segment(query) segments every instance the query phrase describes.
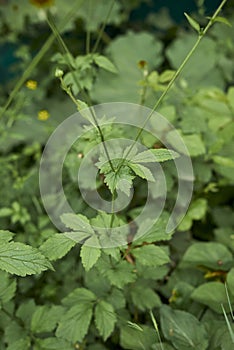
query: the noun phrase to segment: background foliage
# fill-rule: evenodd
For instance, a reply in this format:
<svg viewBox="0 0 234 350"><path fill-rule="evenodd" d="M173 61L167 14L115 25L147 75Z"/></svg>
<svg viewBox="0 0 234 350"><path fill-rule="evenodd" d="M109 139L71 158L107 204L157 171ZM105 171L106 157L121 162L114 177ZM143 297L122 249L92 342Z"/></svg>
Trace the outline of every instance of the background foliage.
<svg viewBox="0 0 234 350"><path fill-rule="evenodd" d="M195 32L186 23L176 24L166 11L148 14L144 20L134 20L134 14L143 1L116 1L113 6L111 1L81 1L73 2L56 0L52 6L51 1L12 1L0 5L1 27L1 44L14 52L14 63L10 66L7 78L0 86L0 100L3 107L18 80L26 71L30 74L15 95L10 107L3 114L0 121L0 171L1 181L0 210L0 349L18 350L81 349L95 350L118 349L186 350L191 349L229 350L233 348L232 324L227 325L232 309L228 303L227 290L232 306L234 301L234 268L233 264L234 242L233 190L234 115L234 42L233 27L220 23L215 23L158 110L179 130L192 158L195 175L194 193L189 210L178 228L170 235L165 233L168 216L177 194L175 170L171 161L165 161L162 165L167 177L167 204L162 216L147 235L121 248L101 249L77 244L66 235L59 234L44 211L39 194L38 173L40 158L47 139L57 125L77 109L61 88L55 73L57 66L64 71L63 80L82 104L84 91L92 103L122 101L139 103L152 108L195 40ZM63 215L63 221L69 230L79 231L85 223L85 237L92 237L92 224L97 223L108 227L111 218L107 214L95 213L77 196L76 175L82 158L97 141L97 134L89 131L70 151L65 162L64 187L77 216ZM146 185L139 168L128 172L127 182L134 180L135 193L133 205L114 219L116 226L135 217L144 204L146 197ZM48 3L52 18L70 52L66 52L50 31L43 8L34 5ZM203 1L197 1L197 9L193 16L203 27L210 14ZM110 126L102 129L106 138L134 136L132 130L115 129ZM107 196L113 186L107 170L100 168L106 174L105 181L102 176L97 182L100 191ZM141 142L150 148L154 148L156 140L146 133L142 133ZM229 1L226 7L225 17L233 24L233 3ZM87 174L84 183L88 190L94 187ZM107 17L104 33L99 29ZM35 63L29 72L28 68L33 59ZM158 127L151 119L152 130ZM173 143L172 148L179 152L177 145Z"/></svg>

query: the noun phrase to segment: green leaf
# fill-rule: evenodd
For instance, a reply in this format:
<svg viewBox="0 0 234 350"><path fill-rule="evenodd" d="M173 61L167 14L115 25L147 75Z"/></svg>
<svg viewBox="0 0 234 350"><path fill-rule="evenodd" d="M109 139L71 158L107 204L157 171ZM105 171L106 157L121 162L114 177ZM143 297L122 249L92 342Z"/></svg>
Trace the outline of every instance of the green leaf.
<svg viewBox="0 0 234 350"><path fill-rule="evenodd" d="M106 70L107 71L114 73L117 73L118 71L114 65L107 57L100 55L94 57L94 62L100 67Z"/></svg>
<svg viewBox="0 0 234 350"><path fill-rule="evenodd" d="M214 242L197 242L199 243L194 243L188 248L183 257L181 263L181 267L201 267L201 266L209 268L216 270L225 270L229 269L233 262L232 254L230 252L223 244Z"/></svg>
<svg viewBox="0 0 234 350"><path fill-rule="evenodd" d="M102 255L98 261L96 265L97 268L101 274L109 280L111 284L121 289L122 288L127 284L135 281L136 279L136 275L133 271L133 266L128 263L125 261L118 262L115 264L110 265L110 261L107 256Z"/></svg>
<svg viewBox="0 0 234 350"><path fill-rule="evenodd" d="M9 301L14 297L16 289L16 280L14 279L15 280L10 279L8 274L6 272L0 271L0 282L1 280L0 287L0 309L1 307L1 303L5 303Z"/></svg>
<svg viewBox="0 0 234 350"><path fill-rule="evenodd" d="M120 344L122 348L127 349L136 350L151 349L152 344L156 343L157 339L157 335L154 329L148 326L139 324L138 327L133 327L131 322L127 327L125 322L121 327L120 330Z"/></svg>
<svg viewBox="0 0 234 350"><path fill-rule="evenodd" d="M6 230L0 230L0 244L9 242L10 241L11 241L14 235L15 234L11 232Z"/></svg>
<svg viewBox="0 0 234 350"><path fill-rule="evenodd" d="M205 283L196 288L191 295L191 297L194 301L198 302L207 306L216 312L220 314L222 314L223 313L221 305L222 303L225 308L226 312L230 312L226 293L224 284L220 282L208 282L210 283ZM234 298L232 297L230 302L234 302Z"/></svg>
<svg viewBox="0 0 234 350"><path fill-rule="evenodd" d="M54 337L49 337L51 338L41 339L37 339L37 343L40 347L40 349L45 350L74 350L74 346L65 340Z"/></svg>
<svg viewBox="0 0 234 350"><path fill-rule="evenodd" d="M197 21L196 21L186 13L184 13L184 14L192 28L195 29L199 34L200 32L200 26Z"/></svg>
<svg viewBox="0 0 234 350"><path fill-rule="evenodd" d="M112 305L106 302L101 300L96 306L95 309L95 324L100 334L103 338L104 341L110 336L114 329L115 324L117 320L116 315L114 309Z"/></svg>
<svg viewBox="0 0 234 350"><path fill-rule="evenodd" d="M51 261L59 259L66 255L70 250L71 248L75 246L76 242L67 237L63 234L55 234L47 240L41 245L39 249L42 253L45 256Z"/></svg>
<svg viewBox="0 0 234 350"><path fill-rule="evenodd" d="M83 304L79 304L74 306L69 310L62 316L58 327L56 331L56 336L72 342L76 342L77 341L81 342L87 333L92 316L92 310L93 306L92 303L85 303Z"/></svg>
<svg viewBox="0 0 234 350"><path fill-rule="evenodd" d="M112 61L117 68L118 74L113 75L112 73L103 70L99 72L93 88L91 91L91 98L99 102L120 102L118 101L138 103L139 101L139 81L143 76L136 63L142 60L146 61L150 71L154 67L158 67L162 60L161 50L162 52L162 45L159 40L155 40L154 36L146 32L138 33L129 32L126 34L117 36L108 46L105 53Z"/></svg>
<svg viewBox="0 0 234 350"><path fill-rule="evenodd" d="M162 83L166 83L170 81L174 76L175 75L175 71L173 70L167 70L163 71L162 75L161 73L158 79L159 82Z"/></svg>
<svg viewBox="0 0 234 350"><path fill-rule="evenodd" d="M234 160L230 158L219 156L213 156L212 158L215 163L222 166L227 167L234 168Z"/></svg>
<svg viewBox="0 0 234 350"><path fill-rule="evenodd" d="M153 175L151 171L146 167L140 164L136 164L129 162L129 167L133 170L136 175L142 178L147 180L148 181L155 182L154 176Z"/></svg>
<svg viewBox="0 0 234 350"><path fill-rule="evenodd" d="M111 171L107 173L105 173L105 180L104 180L110 190L112 194L114 194L116 190L120 190L128 196L130 195L130 190L132 186L132 182L134 178L132 172L129 167L125 166L123 166L117 172Z"/></svg>
<svg viewBox="0 0 234 350"><path fill-rule="evenodd" d="M28 245L21 243L10 242L0 246L0 269L4 270L10 273L22 276L30 275L39 273L48 269L53 269L53 268L49 261L45 257L45 256L40 253L39 250Z"/></svg>
<svg viewBox="0 0 234 350"><path fill-rule="evenodd" d="M61 216L61 221L69 228L75 231L73 232L69 232L63 233L63 235L72 240L79 243L82 243L84 239L86 239L94 234L94 231L88 220L85 216L80 214L76 215L74 214L66 213Z"/></svg>
<svg viewBox="0 0 234 350"><path fill-rule="evenodd" d="M101 249L99 248L89 246L85 244L81 248L80 254L81 258L82 264L86 271L89 271L95 264L101 255ZM85 242L88 243L88 241Z"/></svg>
<svg viewBox="0 0 234 350"><path fill-rule="evenodd" d="M178 228L181 231L185 231L191 228L194 219L195 220L200 220L205 216L207 209L207 200L206 200L202 198L198 198L197 200L193 201L186 215L183 219Z"/></svg>
<svg viewBox="0 0 234 350"><path fill-rule="evenodd" d="M10 344L7 348L9 350L30 350L31 346L30 343L31 345L30 339L31 338L27 337L26 338L18 340L17 341Z"/></svg>
<svg viewBox="0 0 234 350"><path fill-rule="evenodd" d="M62 304L66 306L67 307L71 307L80 303L80 304L84 304L88 303L89 304L95 301L96 299L96 298L95 294L91 291L85 288L77 288L74 290L67 296L62 300Z"/></svg>
<svg viewBox="0 0 234 350"><path fill-rule="evenodd" d="M163 249L157 246L150 244L152 245L145 245L141 247L132 249L131 252L137 260L137 262L143 265L148 266L160 266L170 262L170 260L168 256L164 251Z"/></svg>
<svg viewBox="0 0 234 350"><path fill-rule="evenodd" d="M161 305L161 301L158 295L150 288L146 286L142 285L134 285L131 291L131 294L132 300L135 306L140 310L144 311L148 309L151 309L155 307L159 307Z"/></svg>
<svg viewBox="0 0 234 350"><path fill-rule="evenodd" d="M166 339L170 341L176 349L181 350L187 350L192 349L196 350L198 349L202 350L206 350L208 345L208 335L206 332L205 326L200 323L193 315L187 312L178 310L174 310L169 307L165 305L160 309L161 323L161 327L164 335Z"/></svg>
<svg viewBox="0 0 234 350"><path fill-rule="evenodd" d="M232 25L229 21L229 20L224 17L218 16L216 18L215 16L214 22L219 22L225 24L230 27L232 27ZM210 17L206 17L209 19L210 19Z"/></svg>
<svg viewBox="0 0 234 350"><path fill-rule="evenodd" d="M80 214L76 215L74 214L66 213L61 216L61 218L62 222L69 228L75 231L78 231L90 234L91 236L94 232L86 216Z"/></svg>
<svg viewBox="0 0 234 350"><path fill-rule="evenodd" d="M50 307L46 305L42 305L44 306L38 306L32 316L31 323L31 328L32 332L36 334L39 333L48 332L52 332L55 328L61 317L64 313L64 309L62 306L58 306L54 305Z"/></svg>
<svg viewBox="0 0 234 350"><path fill-rule="evenodd" d="M159 162L163 162L165 161L172 160L179 157L179 154L176 152L172 150L164 149L149 149L149 150L141 152L134 156L131 160L131 162L136 163L140 163Z"/></svg>

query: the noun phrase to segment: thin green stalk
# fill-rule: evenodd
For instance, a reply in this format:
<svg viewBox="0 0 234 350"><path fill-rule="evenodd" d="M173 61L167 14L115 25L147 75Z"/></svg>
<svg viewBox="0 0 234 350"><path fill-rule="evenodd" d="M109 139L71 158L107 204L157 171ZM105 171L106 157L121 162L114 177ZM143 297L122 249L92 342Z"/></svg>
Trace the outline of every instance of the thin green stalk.
<svg viewBox="0 0 234 350"><path fill-rule="evenodd" d="M206 34L209 29L215 21L215 19L218 15L227 1L228 0L223 0L209 21L205 28L206 29L201 30L197 39L194 45L185 58L168 84L166 88L157 101L154 106L152 110L149 114L138 133L126 156L122 161L117 171L121 168L125 160L140 137L146 125L151 118L156 109L157 109L171 88L175 81L181 73L187 63L197 48L200 43L202 39Z"/></svg>
<svg viewBox="0 0 234 350"><path fill-rule="evenodd" d="M86 34L86 54L89 54L90 52L90 48L91 36L91 32L88 28ZM90 17L91 11L91 1L93 0L88 0L88 16L89 22L91 18L90 19L91 15Z"/></svg>
<svg viewBox="0 0 234 350"><path fill-rule="evenodd" d="M104 32L104 30L106 26L110 15L113 9L115 2L115 0L112 0L111 5L108 12L107 13L106 17L99 31L97 39L92 50L92 53L95 53L97 49L101 39Z"/></svg>
<svg viewBox="0 0 234 350"><path fill-rule="evenodd" d="M151 319L155 329L158 336L158 337L160 344L161 350L164 350L164 347L162 343L160 334L157 323L152 311L150 309L150 313Z"/></svg>
<svg viewBox="0 0 234 350"><path fill-rule="evenodd" d="M45 54L48 51L52 44L55 39L53 34L49 36L49 37L38 53L35 55L31 62L18 81L11 92L5 104L2 108L0 112L0 118L2 117L11 104L20 89L25 82L30 76L33 71ZM75 4L75 5L67 14L61 24L60 28L62 29L67 22L67 21L71 19L72 15L77 12L77 9L81 6L84 1L85 0L82 0Z"/></svg>
<svg viewBox="0 0 234 350"><path fill-rule="evenodd" d="M67 46L58 31L51 17L49 15L45 18L47 18L48 25L49 25L54 35L57 39L60 45L63 50L67 55L66 60L74 80L85 99L88 104L91 105L91 102L88 94L83 90L82 90L78 80L77 79L75 73L74 75L73 63L73 59L71 54ZM99 125L93 109L94 108L90 108L91 114L93 118L94 123L99 133L103 146L105 152L109 163L111 167L112 171L114 171L115 172L108 150L105 143L105 138L103 133ZM66 88L64 88L64 89L75 104L79 108L78 103L76 99L73 95L70 89Z"/></svg>

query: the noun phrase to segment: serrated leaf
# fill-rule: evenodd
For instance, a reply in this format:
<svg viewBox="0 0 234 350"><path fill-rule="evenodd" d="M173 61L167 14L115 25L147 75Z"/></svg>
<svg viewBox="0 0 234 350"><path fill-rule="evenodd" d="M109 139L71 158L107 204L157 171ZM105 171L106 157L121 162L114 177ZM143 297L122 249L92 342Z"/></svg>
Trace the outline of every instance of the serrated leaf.
<svg viewBox="0 0 234 350"><path fill-rule="evenodd" d="M129 167L133 170L136 175L142 178L147 180L148 181L155 182L155 180L151 171L146 167L140 164L134 163L129 162Z"/></svg>
<svg viewBox="0 0 234 350"><path fill-rule="evenodd" d="M15 234L11 232L6 230L0 230L0 244L5 243L11 241L14 235Z"/></svg>
<svg viewBox="0 0 234 350"><path fill-rule="evenodd" d="M29 337L26 337L26 338L18 340L17 341L10 344L7 348L9 350L29 350L31 347L31 342Z"/></svg>
<svg viewBox="0 0 234 350"><path fill-rule="evenodd" d="M5 303L11 300L14 296L16 289L16 280L14 280L10 279L8 274L6 272L2 271L0 271L0 282L1 280L0 287L0 304L3 303Z"/></svg>
<svg viewBox="0 0 234 350"><path fill-rule="evenodd" d="M200 32L200 26L198 22L196 21L186 13L184 13L184 14L192 28L195 29L199 34Z"/></svg>
<svg viewBox="0 0 234 350"><path fill-rule="evenodd" d="M136 163L143 163L162 162L172 160L179 157L179 154L176 152L172 150L164 149L150 149L146 151L144 151L134 156L131 160L131 162Z"/></svg>
<svg viewBox="0 0 234 350"><path fill-rule="evenodd" d="M59 259L66 255L70 250L71 248L75 246L76 242L67 237L63 234L55 234L47 240L41 245L39 249L43 254L45 256L51 261Z"/></svg>
<svg viewBox="0 0 234 350"><path fill-rule="evenodd" d="M81 258L82 264L85 270L88 271L93 267L101 255L101 249L99 248L94 247L84 244L81 248L80 254ZM88 241L85 242L88 244Z"/></svg>
<svg viewBox="0 0 234 350"><path fill-rule="evenodd" d="M94 57L94 62L100 67L106 70L107 71L114 73L117 73L118 71L114 65L107 57L100 55Z"/></svg>
<svg viewBox="0 0 234 350"><path fill-rule="evenodd" d="M122 261L117 263L110 266L110 261L107 256L102 256L98 261L96 266L100 273L109 280L111 284L121 289L122 288L127 284L135 281L136 279L136 274L133 273L133 266L126 262L127 261Z"/></svg>
<svg viewBox="0 0 234 350"><path fill-rule="evenodd" d="M69 228L75 231L78 231L86 233L92 235L94 232L86 216L79 214L77 215L69 213L66 213L61 216L61 221Z"/></svg>
<svg viewBox="0 0 234 350"><path fill-rule="evenodd" d="M0 246L0 269L16 275L23 276L35 274L39 273L48 269L54 269L50 263L45 256L40 253L39 250L28 245L21 243L10 242Z"/></svg>
<svg viewBox="0 0 234 350"><path fill-rule="evenodd" d="M132 182L134 178L134 177L131 173L129 168L124 166L117 172L112 171L106 174L105 175L105 180L104 180L110 190L112 194L114 194L116 190L120 190L128 196L130 195L130 190L132 186Z"/></svg>
<svg viewBox="0 0 234 350"><path fill-rule="evenodd" d="M132 249L131 253L132 253L139 263L146 266L160 266L170 262L170 260L168 256L164 251L163 249L157 246L150 244L152 245L145 245L141 247Z"/></svg>
<svg viewBox="0 0 234 350"><path fill-rule="evenodd" d="M112 305L102 300L96 305L95 310L95 324L98 330L104 341L110 336L114 329L115 324L117 320L117 318L114 309Z"/></svg>
<svg viewBox="0 0 234 350"><path fill-rule="evenodd" d="M67 296L62 300L62 304L68 307L71 307L80 303L81 304L91 303L95 301L96 299L96 298L95 294L91 291L85 288L77 288L74 290Z"/></svg>
<svg viewBox="0 0 234 350"><path fill-rule="evenodd" d="M32 332L36 334L36 333L51 332L55 329L56 325L59 321L61 317L64 313L64 308L61 306L54 305L50 307L46 305L42 305L44 306L38 306L32 316L31 323L31 328Z"/></svg>
<svg viewBox="0 0 234 350"><path fill-rule="evenodd" d="M87 333L92 316L92 307L93 307L92 303L85 303L83 304L79 304L74 306L63 315L59 323L59 325L56 331L56 336L72 342L77 342L77 341L81 342Z"/></svg>
<svg viewBox="0 0 234 350"><path fill-rule="evenodd" d="M161 323L161 327L164 335L166 339L170 341L176 349L181 350L187 350L191 349L198 350L196 349L206 350L208 345L208 334L206 333L205 326L199 322L197 318L191 314L187 312L178 310L174 310L169 307L165 305L160 309Z"/></svg>

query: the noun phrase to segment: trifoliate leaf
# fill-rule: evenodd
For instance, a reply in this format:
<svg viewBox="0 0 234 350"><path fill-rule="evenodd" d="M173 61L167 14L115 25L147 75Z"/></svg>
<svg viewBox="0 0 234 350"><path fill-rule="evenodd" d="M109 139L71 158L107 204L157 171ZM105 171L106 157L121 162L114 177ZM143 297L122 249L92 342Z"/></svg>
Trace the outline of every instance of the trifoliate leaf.
<svg viewBox="0 0 234 350"><path fill-rule="evenodd" d="M106 302L101 300L96 306L95 311L95 323L98 330L104 341L110 336L114 329L115 324L117 320L116 315L114 309L112 305Z"/></svg>
<svg viewBox="0 0 234 350"><path fill-rule="evenodd" d="M48 269L54 269L50 263L45 256L40 253L39 250L28 245L21 243L9 242L11 243L6 243L0 246L0 269L16 275L23 276L40 273L41 272Z"/></svg>
<svg viewBox="0 0 234 350"><path fill-rule="evenodd" d="M59 259L66 255L70 250L76 243L76 242L67 237L63 234L55 234L47 240L40 246L39 250L51 261Z"/></svg>

